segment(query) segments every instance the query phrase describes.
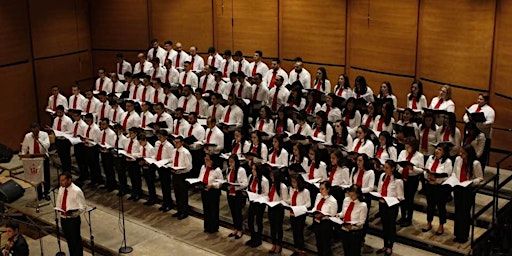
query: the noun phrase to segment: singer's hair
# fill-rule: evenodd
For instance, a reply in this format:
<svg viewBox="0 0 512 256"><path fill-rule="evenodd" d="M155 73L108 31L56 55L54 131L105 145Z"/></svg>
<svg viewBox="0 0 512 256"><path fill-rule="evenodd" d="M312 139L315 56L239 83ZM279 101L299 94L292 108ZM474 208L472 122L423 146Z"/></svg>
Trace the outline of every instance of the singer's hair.
<svg viewBox="0 0 512 256"><path fill-rule="evenodd" d="M19 224L15 222L11 221L10 221L6 223L5 227L7 228L11 228L13 230L19 230Z"/></svg>
<svg viewBox="0 0 512 256"><path fill-rule="evenodd" d="M67 172L62 172L59 177L63 176L67 178L68 179L72 179L72 174L71 173L66 171Z"/></svg>

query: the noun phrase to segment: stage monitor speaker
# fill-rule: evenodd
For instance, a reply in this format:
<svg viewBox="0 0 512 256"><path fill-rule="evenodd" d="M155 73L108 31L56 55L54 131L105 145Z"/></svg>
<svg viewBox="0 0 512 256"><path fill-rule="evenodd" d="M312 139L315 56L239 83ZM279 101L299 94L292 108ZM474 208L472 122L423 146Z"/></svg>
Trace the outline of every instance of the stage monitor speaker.
<svg viewBox="0 0 512 256"><path fill-rule="evenodd" d="M18 183L11 179L11 180L8 181L2 184L0 184L0 200L6 203L11 203L22 197L24 194L24 190Z"/></svg>

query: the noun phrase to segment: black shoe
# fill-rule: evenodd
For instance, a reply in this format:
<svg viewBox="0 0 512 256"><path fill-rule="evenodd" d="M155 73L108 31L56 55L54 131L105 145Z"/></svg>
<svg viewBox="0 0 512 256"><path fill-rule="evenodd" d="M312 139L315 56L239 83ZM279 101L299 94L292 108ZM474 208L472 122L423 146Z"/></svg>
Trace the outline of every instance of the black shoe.
<svg viewBox="0 0 512 256"><path fill-rule="evenodd" d="M179 220L182 220L188 217L188 214L182 214L176 218Z"/></svg>
<svg viewBox="0 0 512 256"><path fill-rule="evenodd" d="M399 225L402 227L408 227L412 225L412 222L408 220L405 221Z"/></svg>
<svg viewBox="0 0 512 256"><path fill-rule="evenodd" d="M253 248L259 247L262 243L262 241L258 240L259 241L255 241L249 246Z"/></svg>
<svg viewBox="0 0 512 256"><path fill-rule="evenodd" d="M182 214L179 212L177 212L171 215L173 217L178 217Z"/></svg>
<svg viewBox="0 0 512 256"><path fill-rule="evenodd" d="M143 203L143 204L147 206L151 206L155 204L156 202L155 201L157 200L152 199L148 199L147 201Z"/></svg>
<svg viewBox="0 0 512 256"><path fill-rule="evenodd" d="M128 200L133 200L137 197L134 195L130 195L132 196L128 197Z"/></svg>
<svg viewBox="0 0 512 256"><path fill-rule="evenodd" d="M383 248L377 250L376 253L377 254L384 254L382 253L386 252L387 248L383 247Z"/></svg>
<svg viewBox="0 0 512 256"><path fill-rule="evenodd" d="M255 241L252 239L249 240L245 242L245 245L248 246L252 247L252 245ZM235 236L234 233L233 236Z"/></svg>
<svg viewBox="0 0 512 256"><path fill-rule="evenodd" d="M157 210L162 211L164 210L162 209L164 209L168 206L164 205L163 205Z"/></svg>
<svg viewBox="0 0 512 256"><path fill-rule="evenodd" d="M134 195L132 199L132 201L137 202L139 199L140 201L140 196L138 195Z"/></svg>
<svg viewBox="0 0 512 256"><path fill-rule="evenodd" d="M117 194L117 196L121 196L120 197L125 195L128 194L124 191L120 190Z"/></svg>
<svg viewBox="0 0 512 256"><path fill-rule="evenodd" d="M169 206L165 207L162 209L162 212L167 212L171 210L172 208Z"/></svg>

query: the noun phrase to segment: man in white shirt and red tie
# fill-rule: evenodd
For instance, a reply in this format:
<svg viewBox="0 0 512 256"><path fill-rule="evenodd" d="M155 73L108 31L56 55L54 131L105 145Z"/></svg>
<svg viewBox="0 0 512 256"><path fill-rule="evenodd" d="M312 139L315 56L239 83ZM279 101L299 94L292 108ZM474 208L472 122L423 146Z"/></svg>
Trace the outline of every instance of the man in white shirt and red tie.
<svg viewBox="0 0 512 256"><path fill-rule="evenodd" d="M111 93L112 91L112 83L111 79L106 76L106 73L104 68L99 68L98 71L98 77L95 82L95 90L99 92L104 91L108 92L106 93Z"/></svg>
<svg viewBox="0 0 512 256"><path fill-rule="evenodd" d="M139 91L139 95L137 97L138 100L142 102L143 101L152 101L154 93L154 89L151 85L151 81L150 83L151 76L149 75L143 75L143 83L141 89L137 90Z"/></svg>
<svg viewBox="0 0 512 256"><path fill-rule="evenodd" d="M262 51L258 50L254 52L253 61L249 66L249 69L251 73L250 76L254 77L257 73L264 75L265 74L269 71L268 66L264 63L262 61L263 54Z"/></svg>
<svg viewBox="0 0 512 256"><path fill-rule="evenodd" d="M184 63L187 61L189 61L189 56L186 52L182 50L182 44L179 42L177 42L176 45L176 50L175 48L176 53L172 60L176 69L181 72L183 69L184 71ZM193 67L191 64L191 71Z"/></svg>
<svg viewBox="0 0 512 256"><path fill-rule="evenodd" d="M95 97L94 96L92 90L88 89L87 89L85 93L85 97L86 97L85 101L83 101L83 107L82 105L83 112L88 113L95 113L97 112L97 108L100 103L98 99Z"/></svg>
<svg viewBox="0 0 512 256"><path fill-rule="evenodd" d="M200 72L202 71L204 66L205 66L204 60L201 56L197 55L197 47L195 46L191 46L189 51L190 53L190 55L188 61L190 61L192 67L192 71L196 73Z"/></svg>
<svg viewBox="0 0 512 256"><path fill-rule="evenodd" d="M223 80L223 76L221 71L217 71L213 73L214 77L214 81L211 85L211 87L207 89L207 91L210 90L216 93L222 93L224 89L225 85L225 83Z"/></svg>
<svg viewBox="0 0 512 256"><path fill-rule="evenodd" d="M101 175L101 171L99 159L99 146L96 144L99 142L100 130L98 126L94 122L94 118L92 114L86 114L84 119L87 125L83 134L82 135L82 140L84 144L84 151L86 159L86 165L87 167L83 173L81 169L80 178L82 180L88 180L90 171L90 175L91 181L89 185L92 187L96 187L96 185L103 185L104 181Z"/></svg>
<svg viewBox="0 0 512 256"><path fill-rule="evenodd" d="M139 127L141 123L141 119L139 115L134 109L134 102L128 99L125 103L126 113L125 111L122 115L121 113L120 123L125 131L133 127Z"/></svg>
<svg viewBox="0 0 512 256"><path fill-rule="evenodd" d="M269 90L265 83L262 82L262 76L259 72L257 74L253 76L252 95L252 100L253 104L260 104L264 105L268 103L269 97L268 98Z"/></svg>
<svg viewBox="0 0 512 256"><path fill-rule="evenodd" d="M44 198L49 200L48 194L50 189L50 175L48 154L48 150L50 143L48 133L40 130L39 124L33 123L30 127L30 132L25 135L23 141L21 145L21 155L27 155L44 156L44 165L43 167L44 179L42 183L38 184L37 191L38 200L42 200Z"/></svg>
<svg viewBox="0 0 512 256"><path fill-rule="evenodd" d="M217 126L216 119L213 117L209 117L207 120L207 127L208 127L205 132L204 143L206 145L210 144L209 146L205 146L204 151L208 154L213 155L211 156L215 159L222 152L224 148L225 138L224 133Z"/></svg>
<svg viewBox="0 0 512 256"><path fill-rule="evenodd" d="M74 137L82 136L87 128L87 124L82 120L81 115L81 110L70 110L73 122L71 131L71 135ZM79 173L87 172L87 169L84 145L83 143L79 143L74 145L74 154L78 167ZM79 180L79 182L83 182L83 180Z"/></svg>
<svg viewBox="0 0 512 256"><path fill-rule="evenodd" d="M165 82L162 86L164 90L164 98L162 102L167 110L174 111L178 106L178 99L174 93L173 94L171 88L170 84L166 83Z"/></svg>
<svg viewBox="0 0 512 256"><path fill-rule="evenodd" d="M222 101L222 96L219 94L213 94L211 95L210 96L211 104L208 108L208 117L212 117L216 119L216 120L220 120L222 117L223 112L224 108L220 103L221 99Z"/></svg>
<svg viewBox="0 0 512 256"><path fill-rule="evenodd" d="M305 69L304 70L303 65L302 58L298 57L295 62L294 67L294 69L290 71L289 78L289 84L294 84L292 83L299 80L305 90L311 88L311 76L309 72Z"/></svg>
<svg viewBox="0 0 512 256"><path fill-rule="evenodd" d="M112 93L122 93L127 90L125 84L123 83L119 80L119 76L115 73L111 73L112 87Z"/></svg>
<svg viewBox="0 0 512 256"><path fill-rule="evenodd" d="M228 98L228 104L224 109L222 117L221 123L229 124L231 125L232 124L238 127L242 126L244 117L244 114L242 110L239 106L235 104L237 99L235 95L229 95Z"/></svg>
<svg viewBox="0 0 512 256"><path fill-rule="evenodd" d="M81 234L81 221L80 216L86 209L86 203L84 195L80 188L72 182L72 175L68 172L62 172L59 176L60 187L58 191L58 196L56 201L56 205L59 209L60 220L64 236L67 242L70 255L77 256L83 256L83 251Z"/></svg>
<svg viewBox="0 0 512 256"><path fill-rule="evenodd" d="M285 105L287 101L290 94L289 90L284 86L283 87L284 80L285 82L284 78L279 75L278 75L276 79L275 80L275 85L271 90L270 88L269 97L269 103L273 112L277 112L277 111L281 106Z"/></svg>
<svg viewBox="0 0 512 256"><path fill-rule="evenodd" d="M173 175L173 184L174 192L176 199L177 212L171 216L177 217L179 221L188 217L188 183L185 179L187 178L188 174L192 168L192 156L188 150L182 145L184 144L182 135L174 138L176 148L172 150L171 157L171 164L169 164L171 170Z"/></svg>
<svg viewBox="0 0 512 256"><path fill-rule="evenodd" d="M114 160L112 150L115 145L117 138L116 134L109 126L109 118L104 118L100 120L100 129L101 129L98 140L99 145L100 149L101 160L106 180L105 188L106 188L108 192L115 190L117 183L114 170Z"/></svg>
<svg viewBox="0 0 512 256"><path fill-rule="evenodd" d="M243 53L239 50L235 52L235 53L233 56L233 60L235 61L234 66L234 71L238 73L241 72L243 72L246 76L250 76L249 64L251 64L243 57Z"/></svg>
<svg viewBox="0 0 512 256"><path fill-rule="evenodd" d="M162 60L162 65L163 63L162 57L163 58L165 58L166 52L162 47L161 48L157 39L152 39L151 42L151 47L148 51L147 56L150 61L155 58L159 58L159 60Z"/></svg>
<svg viewBox="0 0 512 256"><path fill-rule="evenodd" d="M175 69L172 64L173 63L171 59L167 59L169 60L166 60L164 65L165 67L165 75L163 80L161 81L164 83L174 84L178 84L179 82L179 74L178 70Z"/></svg>
<svg viewBox="0 0 512 256"><path fill-rule="evenodd" d="M234 71L234 62L232 58L232 54L231 50L225 50L223 56L223 60L221 64L221 68L220 70L223 78L227 78L230 73Z"/></svg>
<svg viewBox="0 0 512 256"><path fill-rule="evenodd" d="M177 53L176 52L173 48L173 42L169 40L167 41L165 41L164 44L165 53L162 59L161 57L160 59L163 65L164 64L165 64L167 60L172 60Z"/></svg>
<svg viewBox="0 0 512 256"><path fill-rule="evenodd" d="M145 54L141 52L137 56L138 61L135 65L133 70L133 74L137 74L142 73L148 74L151 67L151 63L150 62L146 60L146 58Z"/></svg>
<svg viewBox="0 0 512 256"><path fill-rule="evenodd" d="M66 97L61 94L59 89L57 86L53 86L51 90L52 94L49 98L48 101L47 109L52 111L56 111L57 106L62 105L66 110L68 107L68 105Z"/></svg>
<svg viewBox="0 0 512 256"><path fill-rule="evenodd" d="M218 70L220 69L223 59L221 55L217 53L216 49L213 47L209 47L208 52L208 56L206 64L216 68Z"/></svg>
<svg viewBox="0 0 512 256"><path fill-rule="evenodd" d="M110 102L111 107L110 110L109 115L108 117L111 122L116 124L120 122L122 114L124 113L124 111L120 106L120 102L116 99L112 99Z"/></svg>
<svg viewBox="0 0 512 256"><path fill-rule="evenodd" d="M175 111L174 116L174 120L172 134L174 136L179 136L177 135L185 136L185 134L187 134L189 127L190 124L188 122L184 117L183 119L184 109L180 107L178 107Z"/></svg>
<svg viewBox="0 0 512 256"><path fill-rule="evenodd" d="M104 91L102 91L98 94L99 102L97 109L97 112L93 114L95 114L98 123L99 123L101 119L105 118L109 118L108 117L111 107L107 99L107 93Z"/></svg>
<svg viewBox="0 0 512 256"><path fill-rule="evenodd" d="M71 159L70 150L71 144L69 140L63 137L57 136L55 142L56 149L58 154L61 161L61 167L63 171L71 171ZM58 131L66 133L72 133L73 123L70 117L66 116L64 112L65 111L63 105L58 105L56 111L56 116L54 120L53 119L53 124L51 128L53 131Z"/></svg>
<svg viewBox="0 0 512 256"><path fill-rule="evenodd" d="M194 89L198 87L198 79L197 75L193 72L192 73L191 65L189 61L185 61L184 64L184 71L180 73L179 79L179 83L184 86L186 85L190 85Z"/></svg>
<svg viewBox="0 0 512 256"><path fill-rule="evenodd" d="M197 101L193 94L192 95L193 90L191 86L192 85L185 85L184 87L183 85L182 96L179 98L178 103L178 107L183 108L184 112L190 113L195 111L196 103Z"/></svg>
<svg viewBox="0 0 512 256"><path fill-rule="evenodd" d="M215 82L215 78L213 74L215 73L215 67L209 65L205 65L202 71L203 76L200 76L199 81L198 88L200 88L204 91L210 90Z"/></svg>
<svg viewBox="0 0 512 256"><path fill-rule="evenodd" d="M117 53L116 56L116 73L120 81L124 81L125 80L124 75L127 72L132 72L132 66L129 62L124 59L124 55L121 53Z"/></svg>
<svg viewBox="0 0 512 256"><path fill-rule="evenodd" d="M83 109L84 101L85 103L86 99L81 93L80 89L78 85L73 85L71 89L72 89L72 94L69 98L69 109L77 109L82 111Z"/></svg>
<svg viewBox="0 0 512 256"><path fill-rule="evenodd" d="M155 58L151 60L151 67L149 70L150 79L153 80L159 79L161 80L165 80L166 70L164 66L160 64L160 62L159 58Z"/></svg>
<svg viewBox="0 0 512 256"><path fill-rule="evenodd" d="M155 204L157 199L155 185L155 173L157 170L159 175L162 191L163 200L161 207L158 209L161 211L166 212L174 208L174 203L171 196L171 172L168 168L164 167L157 167L155 164L150 165L148 170L145 170L144 175L148 188L148 192L149 196L147 202L143 203L146 205L151 205ZM166 160L171 162L171 153L174 148L172 144L168 140L168 133L164 130L160 130L155 133L158 139L155 144L154 151L154 159L158 161Z"/></svg>
<svg viewBox="0 0 512 256"><path fill-rule="evenodd" d="M275 85L275 80L277 76L281 76L284 80L284 81L288 81L288 75L280 66L280 59L276 58L272 60L271 64L271 68L265 75L264 73L264 78L263 80L267 85L269 89L272 89Z"/></svg>

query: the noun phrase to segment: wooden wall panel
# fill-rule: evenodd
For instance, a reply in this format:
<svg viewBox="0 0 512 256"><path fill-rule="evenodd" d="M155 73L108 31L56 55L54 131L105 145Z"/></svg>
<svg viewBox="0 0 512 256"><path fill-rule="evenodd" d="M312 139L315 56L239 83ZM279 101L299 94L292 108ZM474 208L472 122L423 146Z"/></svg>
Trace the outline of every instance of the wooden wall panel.
<svg viewBox="0 0 512 256"><path fill-rule="evenodd" d="M300 56L307 61L321 63L342 65L345 64L346 2L345 1L333 0L327 0L320 3L316 1L300 0L281 0L282 16L282 36L281 40L282 58L291 59Z"/></svg>
<svg viewBox="0 0 512 256"><path fill-rule="evenodd" d="M108 49L147 49L149 45L148 11L147 0L110 0L108 1L92 0L91 5L92 46L93 48Z"/></svg>
<svg viewBox="0 0 512 256"><path fill-rule="evenodd" d="M355 78L360 75L365 77L367 83L371 88L375 94L379 94L380 87L384 81L388 81L392 84L393 92L397 98L398 107L406 107L406 96L410 89L410 85L413 80L412 78L396 76L364 71L356 69L351 68L349 74L350 83L353 89L354 85Z"/></svg>
<svg viewBox="0 0 512 256"><path fill-rule="evenodd" d="M30 59L29 58L30 52L28 27L27 8L25 1L5 1L0 6L0 23L2 24L0 27L0 65L13 63Z"/></svg>
<svg viewBox="0 0 512 256"><path fill-rule="evenodd" d="M170 39L174 42L180 41L183 45L184 49L188 51L189 47L193 45L197 46L201 52L206 52L208 47L213 45L212 3L212 1L196 0L179 0L175 1L159 0L151 0L151 15L152 37L160 39L162 41Z"/></svg>
<svg viewBox="0 0 512 256"><path fill-rule="evenodd" d="M462 0L445 1L441 0L432 0L430 1L421 1L421 9L419 43L419 76L439 81L467 86L472 88L487 89L489 85L494 18L495 0L476 0L472 1Z"/></svg>
<svg viewBox="0 0 512 256"><path fill-rule="evenodd" d="M90 19L89 0L76 0L76 18L77 22L78 44L78 49L90 49L91 47Z"/></svg>
<svg viewBox="0 0 512 256"><path fill-rule="evenodd" d="M259 1L234 1L233 6L233 14L234 22L233 31L234 49L243 51L244 55L252 56L255 50L262 50L264 57L278 57L278 0L261 0ZM222 51L225 49L220 49L218 50Z"/></svg>
<svg viewBox="0 0 512 256"><path fill-rule="evenodd" d="M233 12L233 0L226 0L222 1L214 1L214 23L215 47L220 51L227 49L234 49L233 42L233 28L232 24Z"/></svg>
<svg viewBox="0 0 512 256"><path fill-rule="evenodd" d="M31 123L37 120L36 105L35 99L36 95L34 89L32 73L32 68L30 63L16 65L0 68L0 80L6 85L13 85L11 86L3 86L2 91L2 99L0 102L0 108L4 110L0 112L0 143L4 144L14 150L19 150L24 135Z"/></svg>
<svg viewBox="0 0 512 256"><path fill-rule="evenodd" d="M496 37L494 65L495 69L494 84L494 91L506 95L512 95L512 88L511 84L512 78L512 19L510 18L512 14L512 1L508 0L503 0L499 2L497 12Z"/></svg>
<svg viewBox="0 0 512 256"><path fill-rule="evenodd" d="M30 1L29 5L32 36L33 50L35 58L44 57L68 53L85 49L88 47L79 48L79 40L77 22L77 18L75 10L75 1L66 1L52 0L50 1ZM86 18L82 14L81 18Z"/></svg>
<svg viewBox="0 0 512 256"><path fill-rule="evenodd" d="M393 1L379 1L364 0L360 1L350 1L350 64L357 67L400 74L415 75L415 70L417 29L418 2L409 0Z"/></svg>
<svg viewBox="0 0 512 256"><path fill-rule="evenodd" d="M330 81L332 88L334 88L338 80L339 75L343 74L345 73L345 69L344 67L334 66L322 66L326 69L327 73L329 82ZM314 82L317 70L321 65L316 64L304 63L304 68L310 72L312 82ZM288 74L292 70L294 66L294 62L292 61L281 61L281 66Z"/></svg>
<svg viewBox="0 0 512 256"><path fill-rule="evenodd" d="M112 73L110 72L115 72L116 67L115 56L118 51L93 51L92 55L93 61L93 72L96 77L96 70L101 67L105 68L107 72ZM119 51L124 55L125 59L131 63L133 67L137 60L136 55L137 57L138 51Z"/></svg>

